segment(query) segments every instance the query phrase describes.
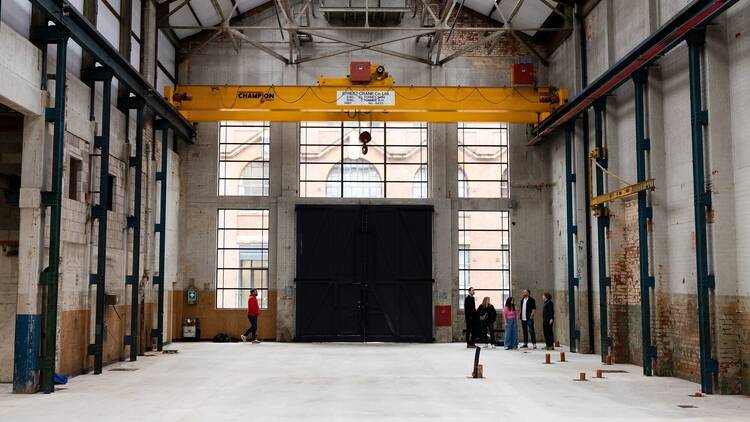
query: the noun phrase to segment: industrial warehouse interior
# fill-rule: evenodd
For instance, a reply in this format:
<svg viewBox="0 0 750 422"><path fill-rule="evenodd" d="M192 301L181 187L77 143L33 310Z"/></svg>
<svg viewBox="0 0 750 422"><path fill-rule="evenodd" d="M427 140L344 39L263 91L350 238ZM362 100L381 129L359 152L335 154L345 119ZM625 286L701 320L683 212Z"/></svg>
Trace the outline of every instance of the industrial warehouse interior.
<svg viewBox="0 0 750 422"><path fill-rule="evenodd" d="M750 0L0 0L0 421L468 420L747 420L750 410L750 226L750 121L746 116L750 101Z"/></svg>

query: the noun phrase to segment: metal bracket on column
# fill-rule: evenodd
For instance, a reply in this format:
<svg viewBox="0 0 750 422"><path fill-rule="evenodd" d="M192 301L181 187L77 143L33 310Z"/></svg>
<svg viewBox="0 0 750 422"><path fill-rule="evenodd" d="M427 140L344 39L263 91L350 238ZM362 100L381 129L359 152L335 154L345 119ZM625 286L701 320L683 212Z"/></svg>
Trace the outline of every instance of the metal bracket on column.
<svg viewBox="0 0 750 422"><path fill-rule="evenodd" d="M95 205L91 207L91 214L93 219L100 219L106 216L106 212L108 212L100 205Z"/></svg>
<svg viewBox="0 0 750 422"><path fill-rule="evenodd" d="M103 285L104 281L104 276L100 274L90 274L89 279L89 284L92 285Z"/></svg>

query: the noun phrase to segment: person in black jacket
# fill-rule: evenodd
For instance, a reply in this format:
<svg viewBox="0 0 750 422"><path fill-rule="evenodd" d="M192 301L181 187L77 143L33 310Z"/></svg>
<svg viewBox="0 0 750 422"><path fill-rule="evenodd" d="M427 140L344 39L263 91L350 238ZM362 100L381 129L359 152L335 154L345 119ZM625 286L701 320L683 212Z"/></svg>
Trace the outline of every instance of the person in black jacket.
<svg viewBox="0 0 750 422"><path fill-rule="evenodd" d="M496 310L490 301L490 297L484 297L482 304L477 308L477 314L481 323L482 332L481 337L494 348L495 346L495 342L494 327L497 316Z"/></svg>
<svg viewBox="0 0 750 422"><path fill-rule="evenodd" d="M522 327L524 344L520 348L528 348L528 343L529 331L533 348L536 349L536 340L534 326L534 316L536 307L535 302L529 289L523 289L523 297L521 301L520 312L520 316Z"/></svg>
<svg viewBox="0 0 750 422"><path fill-rule="evenodd" d="M543 329L546 346L546 350L554 350L554 336L553 332L554 312L554 305L551 299L551 293L545 292L543 296L544 301L543 304L542 316L543 318Z"/></svg>
<svg viewBox="0 0 750 422"><path fill-rule="evenodd" d="M474 348L475 339L478 333L476 327L478 320L474 295L475 293L473 287L470 287L464 302L464 309L466 324L466 336L467 348Z"/></svg>

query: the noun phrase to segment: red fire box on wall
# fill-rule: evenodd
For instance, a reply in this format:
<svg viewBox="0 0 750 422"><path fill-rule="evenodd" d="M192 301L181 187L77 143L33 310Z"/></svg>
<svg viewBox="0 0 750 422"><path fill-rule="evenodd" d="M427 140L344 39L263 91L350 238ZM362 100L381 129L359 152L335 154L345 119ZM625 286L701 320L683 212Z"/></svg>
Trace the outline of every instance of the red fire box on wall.
<svg viewBox="0 0 750 422"><path fill-rule="evenodd" d="M435 305L435 316L434 318L435 322L435 326L439 327L452 326L451 309L451 305Z"/></svg>
<svg viewBox="0 0 750 422"><path fill-rule="evenodd" d="M350 78L349 76L351 82L371 82L371 63L368 61L355 61L350 63Z"/></svg>
<svg viewBox="0 0 750 422"><path fill-rule="evenodd" d="M515 63L517 64L512 64L511 81L513 85L534 85L534 67L532 63Z"/></svg>

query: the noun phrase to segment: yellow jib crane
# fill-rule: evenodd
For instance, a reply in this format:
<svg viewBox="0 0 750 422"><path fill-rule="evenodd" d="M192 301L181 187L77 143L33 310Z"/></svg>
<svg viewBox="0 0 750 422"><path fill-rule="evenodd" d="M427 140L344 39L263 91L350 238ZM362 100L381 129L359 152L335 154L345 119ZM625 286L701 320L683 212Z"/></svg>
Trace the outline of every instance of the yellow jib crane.
<svg viewBox="0 0 750 422"><path fill-rule="evenodd" d="M165 98L190 122L229 121L273 121L277 122L314 121L354 121L359 120L382 121L456 122L499 122L536 124L567 101L567 90L548 87L519 86L513 87L473 87L451 86L440 87L418 86L396 86L392 78L383 67L365 62L353 62L349 77L321 77L315 86L282 86L179 85L175 88L166 87Z"/></svg>

